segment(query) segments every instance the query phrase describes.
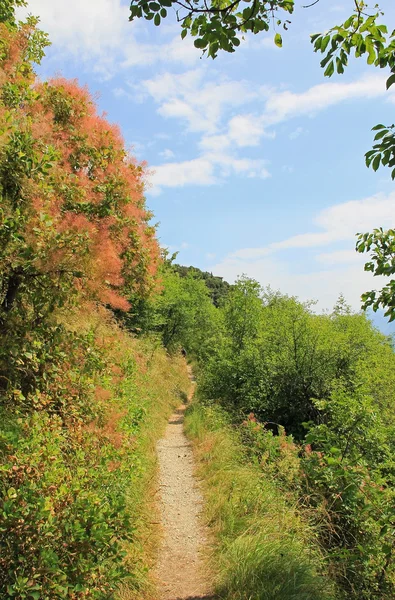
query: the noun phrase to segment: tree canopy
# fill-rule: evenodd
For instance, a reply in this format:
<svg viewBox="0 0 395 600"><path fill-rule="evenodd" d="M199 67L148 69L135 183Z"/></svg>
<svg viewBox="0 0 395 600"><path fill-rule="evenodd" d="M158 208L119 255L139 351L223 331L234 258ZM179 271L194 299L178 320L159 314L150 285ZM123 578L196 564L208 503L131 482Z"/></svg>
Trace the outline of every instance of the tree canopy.
<svg viewBox="0 0 395 600"><path fill-rule="evenodd" d="M187 267L183 265L175 264L174 263L173 268L181 277L186 277L190 274L199 279L203 279L209 291L213 303L217 308L226 297L231 287L231 285L221 277L213 275L213 273L202 271L196 267L192 266Z"/></svg>

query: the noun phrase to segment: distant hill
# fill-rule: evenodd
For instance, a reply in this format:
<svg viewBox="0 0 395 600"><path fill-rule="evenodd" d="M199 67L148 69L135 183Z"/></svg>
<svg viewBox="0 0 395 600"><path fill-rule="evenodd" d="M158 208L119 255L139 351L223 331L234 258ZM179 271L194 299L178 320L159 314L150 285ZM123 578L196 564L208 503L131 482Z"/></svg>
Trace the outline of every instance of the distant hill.
<svg viewBox="0 0 395 600"><path fill-rule="evenodd" d="M196 267L192 266L187 267L179 264L174 264L173 266L175 271L182 277L187 277L190 273L204 280L208 289L209 289L212 301L215 306L218 307L223 299L225 298L232 287L233 286L226 281L224 281L222 277L216 276L209 272L205 272Z"/></svg>

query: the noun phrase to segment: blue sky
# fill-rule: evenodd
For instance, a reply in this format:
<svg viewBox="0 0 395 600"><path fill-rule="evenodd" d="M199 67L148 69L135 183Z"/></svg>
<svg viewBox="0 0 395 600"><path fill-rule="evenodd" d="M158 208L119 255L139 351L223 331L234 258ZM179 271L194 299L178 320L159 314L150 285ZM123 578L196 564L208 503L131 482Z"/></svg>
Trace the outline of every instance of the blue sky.
<svg viewBox="0 0 395 600"><path fill-rule="evenodd" d="M371 127L380 122L388 124L394 121L395 92L385 92L386 74L355 60L343 76L324 79L318 56L313 53L308 36L339 23L352 13L353 0L322 0L312 8L302 10L300 1L288 32L283 35L284 47L278 50L270 35L247 37L234 55L222 54L214 61L202 57L189 38L181 41L175 17L157 29L148 22L128 23L128 3L121 0L30 0L29 11L40 16L42 28L49 33L52 43L39 73L42 78L58 74L77 79L99 95L99 107L122 129L126 142L138 158L148 162L147 203L154 212L161 243L179 253L178 262L211 271L231 281L241 272L303 300L316 298L318 309L330 309L341 292L354 309L358 309L360 293L381 284L363 271L364 257L355 253L355 232L394 225L395 191L387 170L373 172L365 168L363 154L372 145ZM391 0L380 2L390 29L395 28L395 8Z"/></svg>

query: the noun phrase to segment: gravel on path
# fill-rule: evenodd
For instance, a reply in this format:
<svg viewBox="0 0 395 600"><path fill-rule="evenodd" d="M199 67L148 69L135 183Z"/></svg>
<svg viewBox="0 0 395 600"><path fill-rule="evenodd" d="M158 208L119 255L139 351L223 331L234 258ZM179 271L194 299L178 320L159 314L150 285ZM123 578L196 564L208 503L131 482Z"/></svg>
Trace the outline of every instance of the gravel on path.
<svg viewBox="0 0 395 600"><path fill-rule="evenodd" d="M169 420L164 437L157 444L159 466L160 502L161 521L163 529L163 538L155 573L157 581L160 600L209 600L211 596L205 572L202 551L207 540L199 519L202 503L202 497L193 474L194 460L191 446L184 433L183 426L185 405L181 405Z"/></svg>

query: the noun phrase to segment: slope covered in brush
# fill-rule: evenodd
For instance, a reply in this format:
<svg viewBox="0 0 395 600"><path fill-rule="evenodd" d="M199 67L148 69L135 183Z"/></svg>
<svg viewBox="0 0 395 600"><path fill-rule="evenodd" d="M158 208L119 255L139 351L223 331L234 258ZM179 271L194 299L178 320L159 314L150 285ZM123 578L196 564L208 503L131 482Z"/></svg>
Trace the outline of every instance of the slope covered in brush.
<svg viewBox="0 0 395 600"><path fill-rule="evenodd" d="M154 344L134 340L116 325L108 307L129 310L129 298L147 298L156 285L155 277L159 256L157 240L144 199L144 167L128 154L118 128L99 115L90 93L76 82L58 78L43 83L36 80L32 64L41 60L48 40L31 17L24 23L15 22L14 9L23 2L7 0L0 7L0 454L0 597L17 599L108 598L123 580L130 590L141 589L144 571L141 543L141 512L153 466L153 437L159 435L164 419L188 380L180 362L172 361Z"/></svg>

